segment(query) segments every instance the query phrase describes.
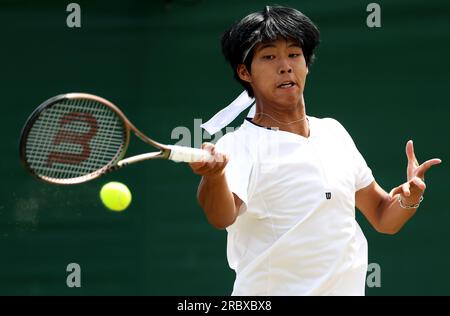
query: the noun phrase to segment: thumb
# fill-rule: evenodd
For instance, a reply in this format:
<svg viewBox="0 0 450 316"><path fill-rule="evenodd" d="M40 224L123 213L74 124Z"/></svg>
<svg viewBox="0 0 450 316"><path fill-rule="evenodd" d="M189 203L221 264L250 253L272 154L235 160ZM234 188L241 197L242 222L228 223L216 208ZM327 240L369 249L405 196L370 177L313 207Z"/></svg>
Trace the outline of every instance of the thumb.
<svg viewBox="0 0 450 316"><path fill-rule="evenodd" d="M390 191L389 196L391 198L397 194L399 194L403 192L402 187L402 185L401 185L399 186L398 186L394 188Z"/></svg>
<svg viewBox="0 0 450 316"><path fill-rule="evenodd" d="M207 151L212 155L216 154L215 153L215 145L212 143L207 142L203 143L201 147L203 147L201 148Z"/></svg>

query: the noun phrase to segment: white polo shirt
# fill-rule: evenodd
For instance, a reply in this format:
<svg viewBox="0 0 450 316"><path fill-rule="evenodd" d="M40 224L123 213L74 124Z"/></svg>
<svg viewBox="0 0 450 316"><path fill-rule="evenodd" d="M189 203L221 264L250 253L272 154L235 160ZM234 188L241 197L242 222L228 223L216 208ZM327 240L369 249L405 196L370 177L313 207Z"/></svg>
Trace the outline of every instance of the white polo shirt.
<svg viewBox="0 0 450 316"><path fill-rule="evenodd" d="M307 138L289 132L266 129L246 120L239 129L222 137L216 144L218 150L230 154L230 160L225 170L229 189L243 201L239 215L234 224L228 227L227 254L229 265L237 273L232 295L364 295L367 266L367 242L355 218L355 192L369 185L374 179L371 172L350 136L340 123L331 118L319 119L308 115L311 136Z"/></svg>

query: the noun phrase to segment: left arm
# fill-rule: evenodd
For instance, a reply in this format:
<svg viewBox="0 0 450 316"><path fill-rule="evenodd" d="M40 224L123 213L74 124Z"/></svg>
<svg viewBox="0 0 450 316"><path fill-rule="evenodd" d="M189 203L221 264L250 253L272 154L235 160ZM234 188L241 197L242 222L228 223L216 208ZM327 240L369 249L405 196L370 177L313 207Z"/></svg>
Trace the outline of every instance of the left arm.
<svg viewBox="0 0 450 316"><path fill-rule="evenodd" d="M425 172L432 166L440 163L441 159L431 159L419 166L414 153L413 142L409 140L406 146L406 153L408 158L407 177L407 182L395 188L388 194L374 181L368 186L356 192L355 198L356 202L356 207L360 210L375 229L380 233L393 234L397 233L404 225L416 212L416 208L406 209L401 206L398 200L399 196L402 202L403 206L411 206L417 204L422 196L426 187L424 180Z"/></svg>

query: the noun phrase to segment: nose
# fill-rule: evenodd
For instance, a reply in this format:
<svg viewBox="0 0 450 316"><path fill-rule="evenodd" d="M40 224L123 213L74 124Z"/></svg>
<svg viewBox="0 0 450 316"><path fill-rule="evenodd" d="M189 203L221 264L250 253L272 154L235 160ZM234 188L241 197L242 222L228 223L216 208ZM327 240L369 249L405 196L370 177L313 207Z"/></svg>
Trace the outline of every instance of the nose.
<svg viewBox="0 0 450 316"><path fill-rule="evenodd" d="M286 59L281 59L283 60L280 60L279 70L279 74L292 73L292 68L290 64Z"/></svg>

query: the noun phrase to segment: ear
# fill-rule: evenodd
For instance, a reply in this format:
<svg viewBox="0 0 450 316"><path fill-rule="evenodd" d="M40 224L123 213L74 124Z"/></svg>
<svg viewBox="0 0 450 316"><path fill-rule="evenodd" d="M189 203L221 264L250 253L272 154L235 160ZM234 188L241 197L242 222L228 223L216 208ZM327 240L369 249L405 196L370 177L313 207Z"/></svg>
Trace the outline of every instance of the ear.
<svg viewBox="0 0 450 316"><path fill-rule="evenodd" d="M246 67L244 64L239 64L236 70L239 77L242 80L250 83L251 81L251 76Z"/></svg>
<svg viewBox="0 0 450 316"><path fill-rule="evenodd" d="M309 73L309 69L307 65L306 70L306 75L310 74Z"/></svg>

